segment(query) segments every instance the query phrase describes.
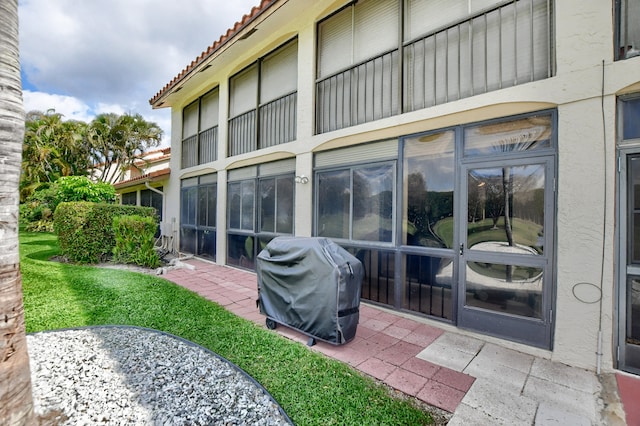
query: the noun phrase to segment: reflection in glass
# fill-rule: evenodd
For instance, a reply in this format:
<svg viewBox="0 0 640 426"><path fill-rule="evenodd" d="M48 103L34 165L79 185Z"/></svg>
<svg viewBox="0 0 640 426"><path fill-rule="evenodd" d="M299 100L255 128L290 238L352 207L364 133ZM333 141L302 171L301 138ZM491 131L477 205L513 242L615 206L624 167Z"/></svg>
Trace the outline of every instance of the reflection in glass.
<svg viewBox="0 0 640 426"><path fill-rule="evenodd" d="M341 238L348 239L349 235L350 195L351 191L350 182L350 170L340 170L334 171L318 173L318 201L317 206L318 212L317 235L323 237Z"/></svg>
<svg viewBox="0 0 640 426"><path fill-rule="evenodd" d="M288 177L278 178L276 186L277 190L276 205L276 214L275 219L276 225L276 232L280 233L293 234L294 214L294 176Z"/></svg>
<svg viewBox="0 0 640 426"><path fill-rule="evenodd" d="M181 191L181 224L189 224L196 225L196 214L197 192L197 187L191 187L187 188L183 188Z"/></svg>
<svg viewBox="0 0 640 426"><path fill-rule="evenodd" d="M465 129L464 156L491 155L551 148L552 124L552 118L550 114L530 116L522 119L503 122L485 124Z"/></svg>
<svg viewBox="0 0 640 426"><path fill-rule="evenodd" d="M623 116L623 138L627 140L630 139L640 139L640 98L636 98L625 102L624 100L622 108Z"/></svg>
<svg viewBox="0 0 640 426"><path fill-rule="evenodd" d="M261 179L259 183L260 203L260 231L265 232L275 232L275 203L276 197L275 182L275 178L270 178L268 179Z"/></svg>
<svg viewBox="0 0 640 426"><path fill-rule="evenodd" d="M629 238L629 245L631 252L629 257L632 263L640 263L640 157L630 157L629 164L629 180L631 183L631 188L629 196L629 217L631 218Z"/></svg>
<svg viewBox="0 0 640 426"><path fill-rule="evenodd" d="M545 165L514 166L468 170L467 243L469 248L476 250L538 255L543 253L544 196L545 180Z"/></svg>
<svg viewBox="0 0 640 426"><path fill-rule="evenodd" d="M627 333L626 342L635 345L640 345L640 278L635 277L628 280L627 297Z"/></svg>
<svg viewBox="0 0 640 426"><path fill-rule="evenodd" d="M216 231L208 229L199 229L197 232L198 245L196 254L199 256L210 259L215 260L216 252Z"/></svg>
<svg viewBox="0 0 640 426"><path fill-rule="evenodd" d="M403 215L403 244L428 247L436 247L451 248L453 244L453 207L455 166L454 159L454 134L451 130L443 133L433 134L407 139L404 144L404 168L403 185L405 205Z"/></svg>
<svg viewBox="0 0 640 426"><path fill-rule="evenodd" d="M254 268L254 237L249 235L239 235L229 234L227 242L227 257L226 262L227 264L253 270Z"/></svg>
<svg viewBox="0 0 640 426"><path fill-rule="evenodd" d="M367 300L383 304L390 305L394 305L394 252L388 251L359 248L346 248L350 253L360 260L364 268L364 277L362 283L361 297Z"/></svg>
<svg viewBox="0 0 640 426"><path fill-rule="evenodd" d="M501 264L478 262L468 262L466 267L465 300L466 305L510 314L534 318L542 319L542 301L543 269L535 267L507 264Z"/></svg>
<svg viewBox="0 0 640 426"><path fill-rule="evenodd" d="M259 183L260 201L260 232L284 233L291 234L293 230L293 177L283 177L281 178L271 178L261 179Z"/></svg>
<svg viewBox="0 0 640 426"><path fill-rule="evenodd" d="M216 211L217 201L216 184L210 185L201 185L198 189L199 194L198 205L198 225L212 227L216 227Z"/></svg>
<svg viewBox="0 0 640 426"><path fill-rule="evenodd" d="M242 229L247 230L254 230L254 219L255 185L255 181L251 180L242 182L242 208L241 217Z"/></svg>
<svg viewBox="0 0 640 426"><path fill-rule="evenodd" d="M392 240L393 194L394 181L393 174L393 168L390 164L372 167L360 168L353 170L353 239L358 240L390 242Z"/></svg>
<svg viewBox="0 0 640 426"><path fill-rule="evenodd" d="M195 254L196 244L196 231L194 227L190 227L180 226L180 251L186 253Z"/></svg>
<svg viewBox="0 0 640 426"><path fill-rule="evenodd" d="M403 308L444 319L453 320L452 308L453 302L451 291L451 286L453 279L453 259L432 256L410 255L404 255L404 265L405 269L404 274L405 289L404 293Z"/></svg>
<svg viewBox="0 0 640 426"><path fill-rule="evenodd" d="M227 198L228 208L228 227L231 229L240 229L240 223L241 205L240 200L241 186L241 182L234 182L228 184Z"/></svg>

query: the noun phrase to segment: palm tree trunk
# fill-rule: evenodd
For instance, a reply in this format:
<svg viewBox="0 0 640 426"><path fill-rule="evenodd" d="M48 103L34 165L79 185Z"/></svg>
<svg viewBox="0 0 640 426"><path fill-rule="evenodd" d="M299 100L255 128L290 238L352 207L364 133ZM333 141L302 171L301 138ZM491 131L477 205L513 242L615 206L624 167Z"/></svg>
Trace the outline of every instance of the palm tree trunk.
<svg viewBox="0 0 640 426"><path fill-rule="evenodd" d="M18 229L19 182L24 131L24 119L18 47L18 7L17 0L0 0L0 425L15 425L32 424L34 420L29 361L26 341L22 292L19 264Z"/></svg>

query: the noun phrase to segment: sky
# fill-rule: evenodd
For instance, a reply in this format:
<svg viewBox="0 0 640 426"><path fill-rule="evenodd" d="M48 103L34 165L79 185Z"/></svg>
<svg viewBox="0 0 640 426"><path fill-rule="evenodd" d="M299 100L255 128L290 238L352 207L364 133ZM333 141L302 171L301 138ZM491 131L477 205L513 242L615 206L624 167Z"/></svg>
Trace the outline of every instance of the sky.
<svg viewBox="0 0 640 426"><path fill-rule="evenodd" d="M255 6L259 5L259 0L19 0L20 50L24 107L26 111L46 111L52 109L62 114L64 120L72 119L89 122L99 113L139 113L148 121L156 122L164 131L162 146L169 146L171 128L169 108L153 110L148 101L196 58Z"/></svg>

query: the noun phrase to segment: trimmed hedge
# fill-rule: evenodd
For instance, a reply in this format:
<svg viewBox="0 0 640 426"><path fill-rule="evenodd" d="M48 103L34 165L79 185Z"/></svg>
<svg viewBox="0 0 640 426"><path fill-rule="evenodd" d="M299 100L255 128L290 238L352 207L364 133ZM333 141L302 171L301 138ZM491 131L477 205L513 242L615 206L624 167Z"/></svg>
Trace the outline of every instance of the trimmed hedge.
<svg viewBox="0 0 640 426"><path fill-rule="evenodd" d="M115 237L113 229L113 221L115 217L126 215L136 215L156 218L155 208L123 205L82 202L63 202L58 205L54 213L54 229L58 237L61 253L72 261L82 263L96 263L107 260L111 256L115 243Z"/></svg>
<svg viewBox="0 0 640 426"><path fill-rule="evenodd" d="M141 266L153 268L159 266L159 257L154 248L154 235L157 229L157 224L154 218L133 215L131 216L122 216L114 217L113 222L113 227L115 235L115 246L113 249L113 257L115 261L126 263L132 263Z"/></svg>

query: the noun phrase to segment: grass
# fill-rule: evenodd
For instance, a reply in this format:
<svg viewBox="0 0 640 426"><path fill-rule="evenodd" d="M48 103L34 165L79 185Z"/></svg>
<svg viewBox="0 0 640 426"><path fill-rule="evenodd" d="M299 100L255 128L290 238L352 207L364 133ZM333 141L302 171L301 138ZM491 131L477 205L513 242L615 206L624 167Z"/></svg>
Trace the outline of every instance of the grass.
<svg viewBox="0 0 640 426"><path fill-rule="evenodd" d="M310 350L304 345L286 339L251 322L238 317L218 305L164 279L139 273L65 264L47 261L50 257L58 253L57 238L50 234L21 232L21 259L27 332L84 326L114 324L148 327L180 336L208 348L235 363L262 384L280 404L296 425L394 425L403 424L420 425L432 423L431 416L410 399L394 397L386 388L342 363Z"/></svg>

